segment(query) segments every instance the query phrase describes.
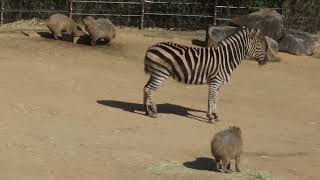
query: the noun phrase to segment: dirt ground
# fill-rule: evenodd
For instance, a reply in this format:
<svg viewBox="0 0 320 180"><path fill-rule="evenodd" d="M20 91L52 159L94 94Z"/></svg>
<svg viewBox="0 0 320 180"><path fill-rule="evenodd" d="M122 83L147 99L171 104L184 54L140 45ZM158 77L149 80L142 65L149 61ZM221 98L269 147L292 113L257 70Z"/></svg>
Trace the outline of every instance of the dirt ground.
<svg viewBox="0 0 320 180"><path fill-rule="evenodd" d="M242 170L260 170L288 180L319 180L320 158L320 84L318 79L320 75L320 59L303 56L296 56L280 53L282 61L278 63L270 63L262 67L251 61L244 61L234 73L230 82L222 88L219 95L218 110L221 121L213 125L206 123L207 86L186 86L169 80L155 95L155 99L158 104L159 118L153 119L142 114L142 89L148 78L143 71L143 58L146 48L152 44L162 41L173 41L191 45L191 39L199 37L203 34L179 33L160 31L142 31L131 29L120 29L112 46L101 46L93 47L83 44L74 45L70 42L58 41L42 37L33 31L28 37L19 32L0 32L0 94L1 98L0 109L1 116L0 123L0 180L90 180L115 179L120 180L181 179L185 180L198 179L222 179L231 180L236 179L235 173L228 175L211 171L212 161L209 144L214 133L231 125L237 125L242 128L244 140L244 152L241 163Z"/></svg>

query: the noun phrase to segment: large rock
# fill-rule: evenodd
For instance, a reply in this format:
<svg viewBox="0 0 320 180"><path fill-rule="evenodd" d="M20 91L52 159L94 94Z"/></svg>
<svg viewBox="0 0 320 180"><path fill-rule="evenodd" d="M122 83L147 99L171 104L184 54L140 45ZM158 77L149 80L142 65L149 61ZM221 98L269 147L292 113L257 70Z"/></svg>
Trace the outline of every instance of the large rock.
<svg viewBox="0 0 320 180"><path fill-rule="evenodd" d="M266 46L265 49L266 47L266 54L268 61L275 61L279 59L278 54L278 42L277 42L271 38L267 36L264 37L264 38Z"/></svg>
<svg viewBox="0 0 320 180"><path fill-rule="evenodd" d="M236 27L226 26L209 26L206 33L206 42L208 47L213 46L217 46L218 43L222 40L223 40L229 36L233 34L237 31L237 29Z"/></svg>
<svg viewBox="0 0 320 180"><path fill-rule="evenodd" d="M237 26L243 26L249 28L251 28L260 29L262 37L267 36L268 36L277 41L282 37L282 31L281 27L282 21L282 16L274 10L270 9L262 9L262 10L246 15L233 18L231 21L231 24Z"/></svg>
<svg viewBox="0 0 320 180"><path fill-rule="evenodd" d="M284 29L283 32L283 36L281 40L279 42L279 51L290 53L296 55L301 55L305 54L308 55L312 55L314 51L315 47L315 45L316 41L318 40L309 33L305 32L301 32L293 30Z"/></svg>

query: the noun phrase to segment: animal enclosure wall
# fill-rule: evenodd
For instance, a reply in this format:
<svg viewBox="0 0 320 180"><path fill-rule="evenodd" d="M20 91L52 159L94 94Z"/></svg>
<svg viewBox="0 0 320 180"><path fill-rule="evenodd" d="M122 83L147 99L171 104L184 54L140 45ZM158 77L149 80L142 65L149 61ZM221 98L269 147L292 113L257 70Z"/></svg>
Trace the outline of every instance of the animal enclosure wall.
<svg viewBox="0 0 320 180"><path fill-rule="evenodd" d="M245 0L228 0L226 1L214 0L134 0L130 1L122 0L1 0L1 24L23 19L38 18L45 19L54 13L63 13L71 16L78 21L84 16L88 15L108 17L117 25L121 26L150 27L157 27L184 30L191 30L206 29L208 25L213 24L217 25L228 24L231 19L236 16L244 15L265 7L275 9L284 16L284 27L313 32L320 29L320 0L317 6L316 2L311 4L295 4L285 3L283 4L276 0L263 1ZM310 20L314 23L309 24Z"/></svg>

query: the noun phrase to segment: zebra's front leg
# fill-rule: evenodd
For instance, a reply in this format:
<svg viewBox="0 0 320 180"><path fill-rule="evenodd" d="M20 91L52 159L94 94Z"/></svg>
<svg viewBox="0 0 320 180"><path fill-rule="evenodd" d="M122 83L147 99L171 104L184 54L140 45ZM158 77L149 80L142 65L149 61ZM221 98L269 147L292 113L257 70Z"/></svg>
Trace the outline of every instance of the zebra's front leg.
<svg viewBox="0 0 320 180"><path fill-rule="evenodd" d="M218 98L218 88L212 84L209 84L209 88L208 103L208 109L207 116L209 120L208 122L211 123L213 123L213 121L218 121L218 116L216 110L217 109L216 106Z"/></svg>
<svg viewBox="0 0 320 180"><path fill-rule="evenodd" d="M213 110L212 115L214 116L214 120L216 121L220 121L219 120L217 113L217 109L218 95L218 90L217 90L214 95Z"/></svg>

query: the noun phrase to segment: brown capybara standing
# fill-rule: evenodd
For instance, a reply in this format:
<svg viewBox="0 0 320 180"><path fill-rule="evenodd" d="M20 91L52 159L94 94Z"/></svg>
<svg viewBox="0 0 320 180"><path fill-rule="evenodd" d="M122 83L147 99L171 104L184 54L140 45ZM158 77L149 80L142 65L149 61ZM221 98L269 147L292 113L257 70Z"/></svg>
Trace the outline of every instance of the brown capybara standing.
<svg viewBox="0 0 320 180"><path fill-rule="evenodd" d="M82 28L72 19L63 14L61 14L57 13L50 16L47 22L47 26L53 35L56 40L58 40L58 37L62 37L62 32L64 32L64 33L72 36L73 38L73 43L76 43L80 36L84 35L85 34Z"/></svg>
<svg viewBox="0 0 320 180"><path fill-rule="evenodd" d="M216 133L211 142L211 150L212 154L214 157L216 162L216 166L218 171L221 169L226 173L227 173L231 172L230 167L230 162L231 160L235 159L235 167L238 172L240 172L239 166L240 160L240 156L242 152L242 147L243 143L241 135L241 129L238 127L234 126L227 129Z"/></svg>
<svg viewBox="0 0 320 180"><path fill-rule="evenodd" d="M98 40L103 40L109 43L116 37L116 30L112 22L107 18L103 18L95 19L91 16L88 16L82 20L86 28L86 30L89 34L91 37L91 45L94 46Z"/></svg>

